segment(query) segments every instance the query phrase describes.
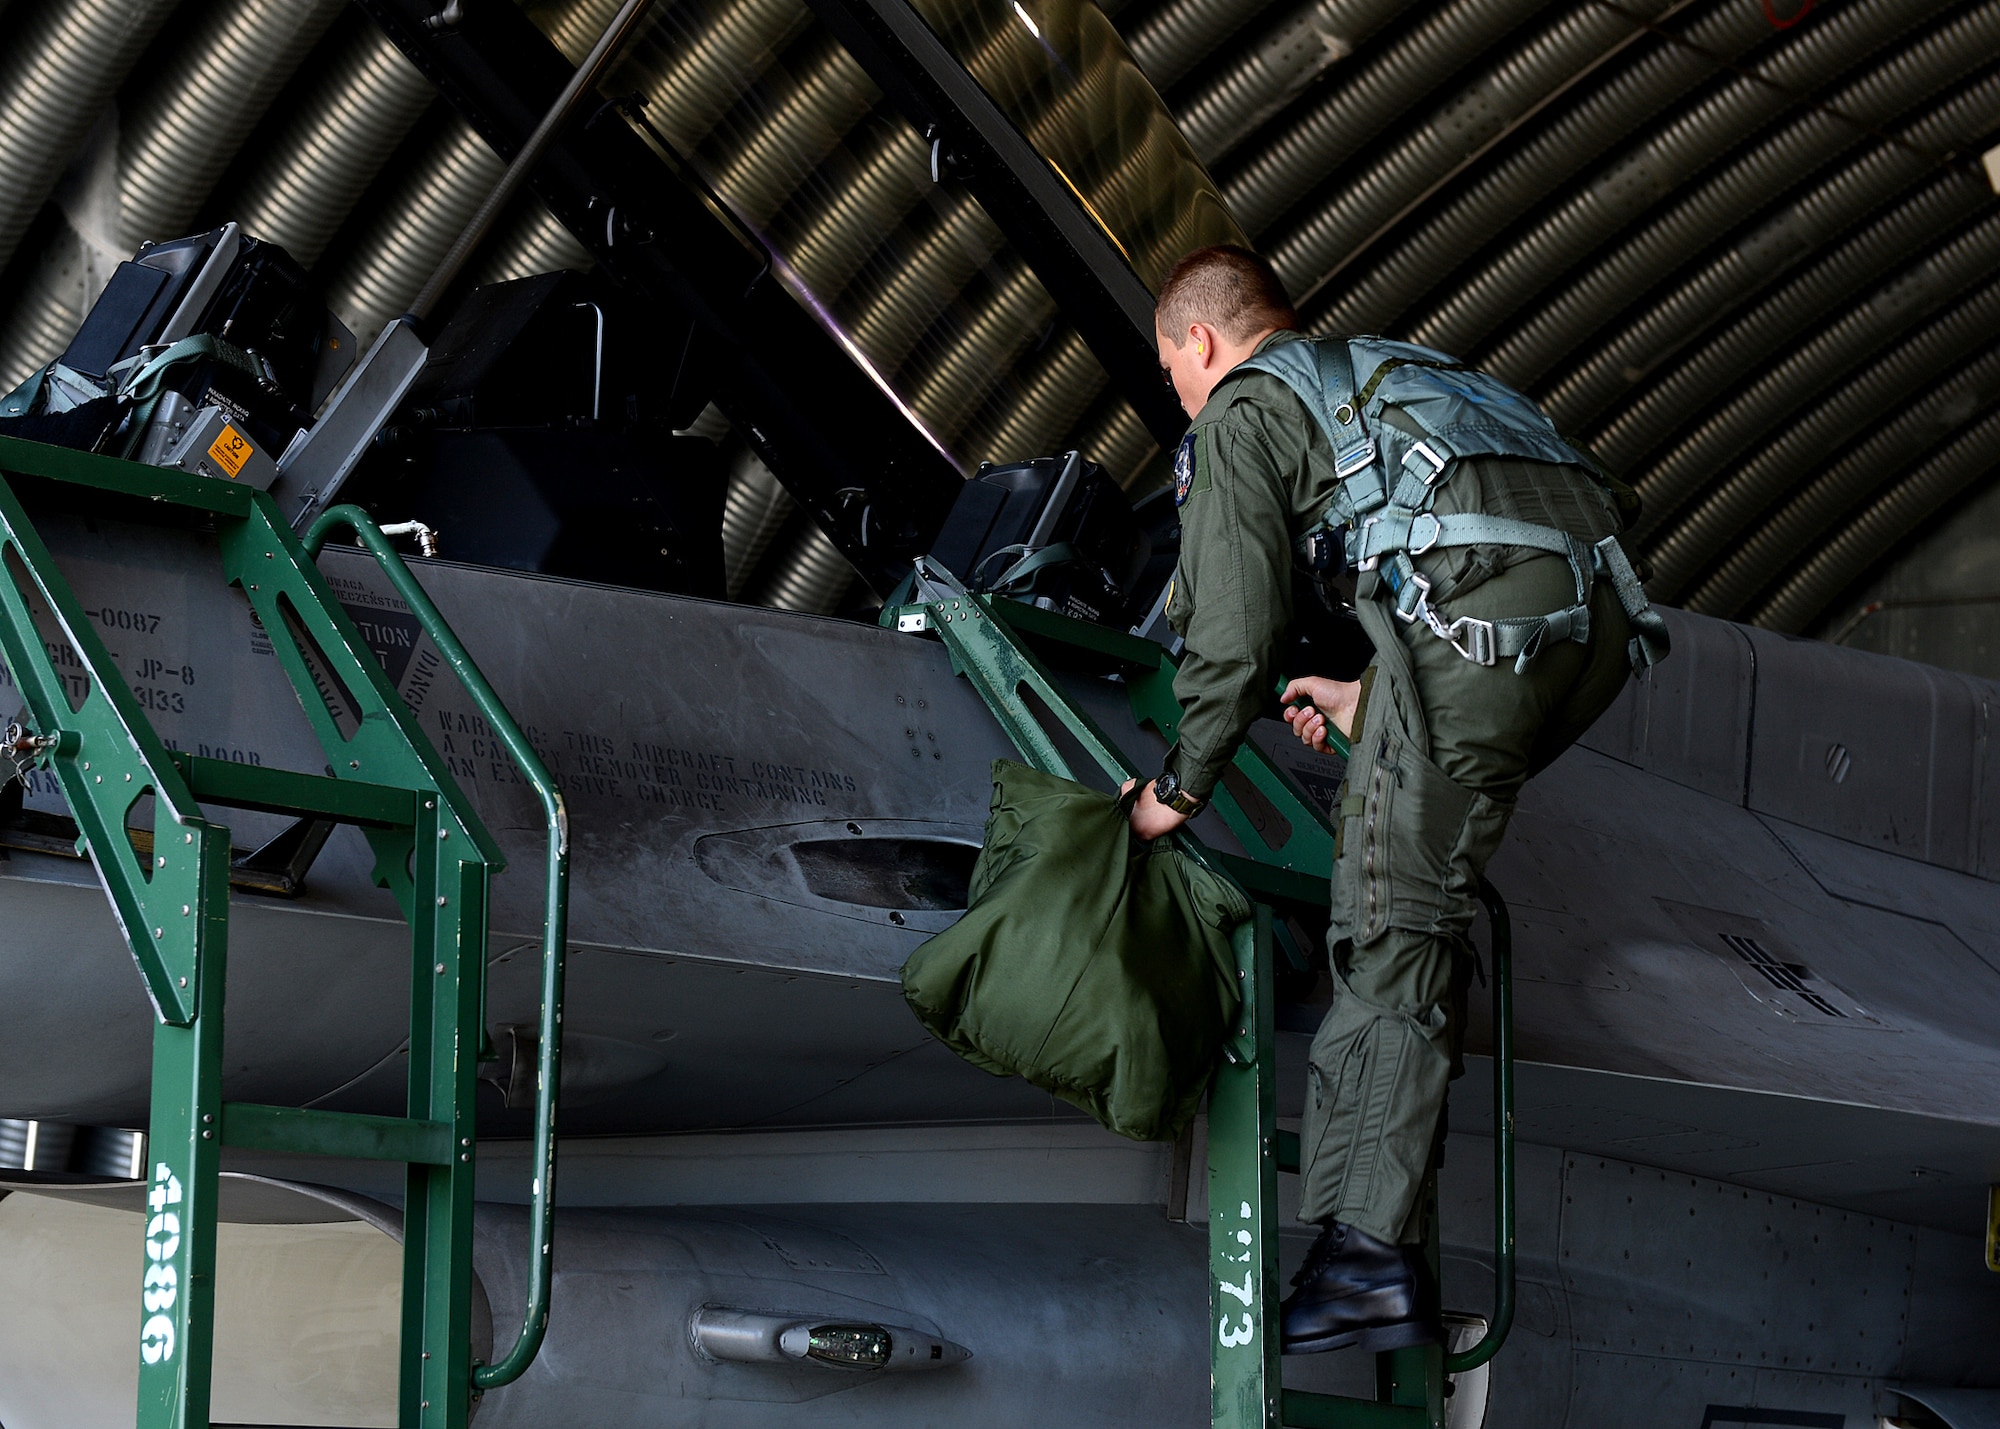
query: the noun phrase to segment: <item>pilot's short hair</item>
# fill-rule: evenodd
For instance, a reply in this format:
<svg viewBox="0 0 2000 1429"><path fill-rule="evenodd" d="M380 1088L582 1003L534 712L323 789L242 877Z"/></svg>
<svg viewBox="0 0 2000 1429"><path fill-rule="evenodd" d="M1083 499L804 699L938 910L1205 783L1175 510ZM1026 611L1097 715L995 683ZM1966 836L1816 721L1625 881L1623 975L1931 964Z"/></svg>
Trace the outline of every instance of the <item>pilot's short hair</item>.
<svg viewBox="0 0 2000 1429"><path fill-rule="evenodd" d="M1231 341L1241 342L1265 330L1297 328L1299 317L1271 264L1256 252L1238 245L1216 245L1194 250L1179 260L1163 281L1156 306L1156 324L1178 347L1184 346L1190 325L1199 322L1209 325Z"/></svg>

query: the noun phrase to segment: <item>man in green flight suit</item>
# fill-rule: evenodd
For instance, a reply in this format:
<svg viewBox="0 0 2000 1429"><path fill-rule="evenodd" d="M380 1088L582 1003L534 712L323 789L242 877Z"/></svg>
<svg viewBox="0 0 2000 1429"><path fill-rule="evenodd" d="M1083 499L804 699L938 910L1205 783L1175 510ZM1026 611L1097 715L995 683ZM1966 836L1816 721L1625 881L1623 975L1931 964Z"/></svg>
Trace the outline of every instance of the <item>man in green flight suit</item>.
<svg viewBox="0 0 2000 1429"><path fill-rule="evenodd" d="M1434 1340L1436 1307L1413 1247L1423 1239L1421 1196L1457 1051L1477 885L1525 782L1578 737L1614 698L1632 667L1665 654L1664 633L1614 539L1622 523L1612 491L1524 397L1436 352L1372 339L1308 341L1274 271L1251 251L1220 246L1186 256L1163 283L1155 316L1161 367L1193 421L1174 461L1183 540L1168 617L1187 645L1175 688L1184 709L1177 743L1130 813L1135 832L1156 839L1199 810L1275 688L1280 647L1297 598L1344 564L1359 568L1353 605L1375 655L1358 682L1295 677L1284 691L1285 716L1307 743L1324 749L1326 720L1355 737L1342 798L1329 939L1335 998L1310 1048L1300 1217L1323 1228L1283 1307L1282 1338L1290 1354L1354 1345L1380 1351Z"/></svg>

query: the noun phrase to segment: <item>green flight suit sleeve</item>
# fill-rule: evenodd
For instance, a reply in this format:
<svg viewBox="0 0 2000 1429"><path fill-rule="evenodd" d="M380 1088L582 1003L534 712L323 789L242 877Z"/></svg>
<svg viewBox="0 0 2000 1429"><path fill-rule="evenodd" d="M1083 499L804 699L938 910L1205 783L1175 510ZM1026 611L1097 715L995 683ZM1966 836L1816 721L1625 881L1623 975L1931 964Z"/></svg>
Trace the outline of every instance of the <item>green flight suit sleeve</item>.
<svg viewBox="0 0 2000 1429"><path fill-rule="evenodd" d="M1173 687L1183 708L1177 744L1169 763L1186 793L1206 800L1249 729L1270 700L1280 640L1291 619L1291 506L1287 472L1259 422L1241 417L1241 405L1195 430L1192 480L1181 510L1181 550L1176 597L1186 651Z"/></svg>

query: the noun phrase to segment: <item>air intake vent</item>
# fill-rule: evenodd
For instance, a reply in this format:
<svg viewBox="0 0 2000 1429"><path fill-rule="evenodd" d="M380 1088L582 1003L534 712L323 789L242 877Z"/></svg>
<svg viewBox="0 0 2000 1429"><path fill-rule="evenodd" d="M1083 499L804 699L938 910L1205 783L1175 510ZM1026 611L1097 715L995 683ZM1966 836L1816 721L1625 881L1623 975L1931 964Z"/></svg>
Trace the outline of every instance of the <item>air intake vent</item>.
<svg viewBox="0 0 2000 1429"><path fill-rule="evenodd" d="M1763 919L1733 912L1658 899L1659 906L1676 922L1694 947L1705 951L1732 975L1734 982L1762 1007L1795 1025L1880 1030L1886 1026L1838 985L1806 964L1784 931Z"/></svg>
<svg viewBox="0 0 2000 1429"><path fill-rule="evenodd" d="M1761 945L1755 938L1726 933L1720 935L1723 942L1741 959L1752 967L1774 988L1790 995L1827 1017L1846 1019L1848 1015L1811 987L1812 975L1807 965L1782 961Z"/></svg>

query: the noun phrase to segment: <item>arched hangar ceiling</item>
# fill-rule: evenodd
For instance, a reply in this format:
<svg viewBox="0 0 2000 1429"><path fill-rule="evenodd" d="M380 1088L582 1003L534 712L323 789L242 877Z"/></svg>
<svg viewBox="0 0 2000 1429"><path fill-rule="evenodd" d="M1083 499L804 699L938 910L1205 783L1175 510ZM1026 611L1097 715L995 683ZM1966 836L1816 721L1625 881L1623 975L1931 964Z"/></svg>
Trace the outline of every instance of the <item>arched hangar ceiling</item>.
<svg viewBox="0 0 2000 1429"><path fill-rule="evenodd" d="M1805 629L1844 588L1962 491L1990 480L2000 448L2000 207L1980 160L2000 129L2000 5L1929 0L1583 0L1322 1L1296 9L1212 0L1166 0L1119 18L1239 220L1277 264L1313 329L1383 332L1452 350L1523 387L1644 495L1640 534L1656 599L1788 630Z"/></svg>
<svg viewBox="0 0 2000 1429"><path fill-rule="evenodd" d="M1276 261L1314 328L1385 332L1445 347L1520 384L1646 496L1641 538L1657 598L1784 629L1808 629L1840 593L1967 490L1990 482L2000 442L2000 208L1980 161L2000 136L2000 0L1132 0L1109 13L1181 130L1162 129L1108 28L1069 10L1081 55L1073 91L1025 90L1015 114L1106 136L1099 166L1076 177L1151 282L1177 247L1224 232L1185 184L1187 150L1206 165L1234 223ZM316 265L338 311L363 330L405 305L500 171L498 161L363 16L329 0L0 0L0 383L53 356L113 264L139 242L231 216ZM651 111L730 205L767 225L817 294L896 353L888 373L961 465L1079 442L1132 481L1158 471L1152 441L1038 283L950 184L932 185L927 150L798 0L658 0L644 78ZM850 580L841 560L753 460L738 460L725 527L734 590L789 606L830 608ZM992 89L1037 5L930 0L918 6ZM587 252L535 203L524 203L479 259L489 277L587 262ZM614 0L531 0L530 15L574 61L615 9Z"/></svg>

